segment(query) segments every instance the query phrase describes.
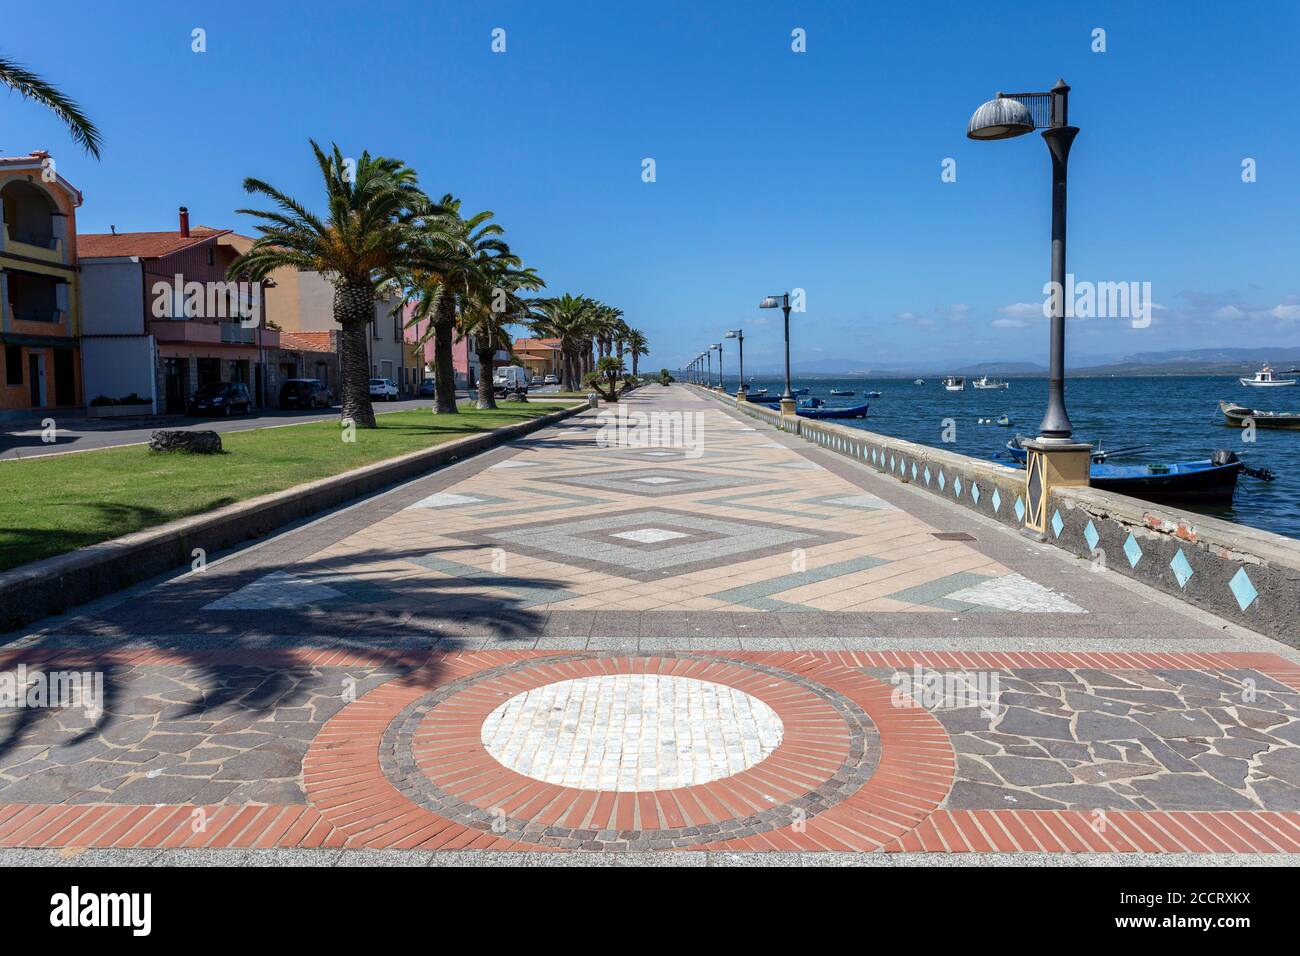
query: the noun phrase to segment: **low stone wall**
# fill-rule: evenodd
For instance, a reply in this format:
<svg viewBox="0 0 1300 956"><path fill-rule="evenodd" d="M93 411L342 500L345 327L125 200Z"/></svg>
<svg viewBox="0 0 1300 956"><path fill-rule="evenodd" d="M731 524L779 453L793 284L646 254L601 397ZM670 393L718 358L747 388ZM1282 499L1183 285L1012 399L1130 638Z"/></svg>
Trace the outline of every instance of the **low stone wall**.
<svg viewBox="0 0 1300 956"><path fill-rule="evenodd" d="M1124 574L1214 614L1300 648L1300 541L1183 510L1091 488L1061 488L1050 493L1047 509L1049 528L1045 540L1101 567ZM1025 471L827 421L781 416L778 410L750 403L738 403L717 391L697 390L821 447L875 468L879 472L949 500L1016 529L1025 529Z"/></svg>
<svg viewBox="0 0 1300 956"><path fill-rule="evenodd" d="M536 419L469 436L409 454L165 524L0 573L0 632L9 631L191 563L196 547L209 555L277 530L287 524L490 449L586 410L586 404L551 412Z"/></svg>

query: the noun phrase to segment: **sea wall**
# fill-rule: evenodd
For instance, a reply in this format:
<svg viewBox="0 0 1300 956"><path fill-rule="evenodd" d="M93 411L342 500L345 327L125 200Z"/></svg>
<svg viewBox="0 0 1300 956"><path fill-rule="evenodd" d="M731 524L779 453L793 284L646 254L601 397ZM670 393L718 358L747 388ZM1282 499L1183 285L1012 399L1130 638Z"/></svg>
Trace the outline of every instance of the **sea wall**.
<svg viewBox="0 0 1300 956"><path fill-rule="evenodd" d="M1049 527L1044 540L1093 563L1095 567L1122 573L1216 615L1300 648L1300 540L1093 488L1062 488L1051 491L1047 507ZM739 402L715 390L696 389L737 410L892 477L1022 531L1026 511L1023 470L827 421L782 416L775 408Z"/></svg>

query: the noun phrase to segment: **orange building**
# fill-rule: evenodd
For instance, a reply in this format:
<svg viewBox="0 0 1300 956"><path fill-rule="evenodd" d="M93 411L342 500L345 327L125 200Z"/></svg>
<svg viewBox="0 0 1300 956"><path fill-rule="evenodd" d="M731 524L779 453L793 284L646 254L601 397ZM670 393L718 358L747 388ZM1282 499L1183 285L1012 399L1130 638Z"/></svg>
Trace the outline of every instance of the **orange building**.
<svg viewBox="0 0 1300 956"><path fill-rule="evenodd" d="M80 330L76 220L76 210L82 203L82 194L58 173L52 159L42 150L25 156L0 158L0 341L3 345L4 364L0 387L0 418L23 418L57 409L76 408L83 404L79 337Z"/></svg>

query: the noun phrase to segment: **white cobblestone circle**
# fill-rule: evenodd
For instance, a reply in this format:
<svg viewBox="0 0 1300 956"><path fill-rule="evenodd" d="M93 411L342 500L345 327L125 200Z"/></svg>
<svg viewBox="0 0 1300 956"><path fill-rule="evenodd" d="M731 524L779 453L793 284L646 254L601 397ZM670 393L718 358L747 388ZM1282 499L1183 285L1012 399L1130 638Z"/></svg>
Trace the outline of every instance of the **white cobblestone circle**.
<svg viewBox="0 0 1300 956"><path fill-rule="evenodd" d="M739 773L765 759L782 742L783 726L778 714L760 700L732 687L690 678L647 674L620 674L560 681L519 694L495 709L482 725L481 739L490 755L505 766L521 774L556 785L580 789L625 792L669 789L703 784Z"/></svg>

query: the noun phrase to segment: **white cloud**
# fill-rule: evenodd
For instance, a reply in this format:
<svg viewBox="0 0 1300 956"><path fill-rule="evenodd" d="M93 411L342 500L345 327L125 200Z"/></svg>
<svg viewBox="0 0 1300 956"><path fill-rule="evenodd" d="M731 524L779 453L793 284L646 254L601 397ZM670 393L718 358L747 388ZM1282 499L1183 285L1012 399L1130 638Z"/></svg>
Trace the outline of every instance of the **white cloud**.
<svg viewBox="0 0 1300 956"><path fill-rule="evenodd" d="M1018 302L1003 307L998 310L1002 315L1015 319L1023 319L1043 317L1043 303Z"/></svg>
<svg viewBox="0 0 1300 956"><path fill-rule="evenodd" d="M992 327L1002 329L1024 328L1028 326L1028 323L1017 319L1003 318L994 320L990 323Z"/></svg>

